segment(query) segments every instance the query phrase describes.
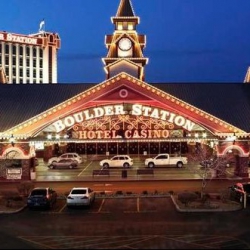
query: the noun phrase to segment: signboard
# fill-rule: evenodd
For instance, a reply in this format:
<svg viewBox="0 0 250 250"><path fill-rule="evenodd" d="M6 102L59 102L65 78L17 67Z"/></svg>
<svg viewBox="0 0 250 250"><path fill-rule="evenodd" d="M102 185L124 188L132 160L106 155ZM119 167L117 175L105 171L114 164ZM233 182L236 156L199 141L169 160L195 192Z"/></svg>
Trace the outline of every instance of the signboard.
<svg viewBox="0 0 250 250"><path fill-rule="evenodd" d="M32 45L37 45L42 44L42 39L40 38L33 37L29 36L19 35L10 33L2 32L4 33L0 33L0 41L12 42L16 43L20 43Z"/></svg>
<svg viewBox="0 0 250 250"><path fill-rule="evenodd" d="M8 168L7 167L6 172L7 179L21 179L22 173L22 169L20 168Z"/></svg>

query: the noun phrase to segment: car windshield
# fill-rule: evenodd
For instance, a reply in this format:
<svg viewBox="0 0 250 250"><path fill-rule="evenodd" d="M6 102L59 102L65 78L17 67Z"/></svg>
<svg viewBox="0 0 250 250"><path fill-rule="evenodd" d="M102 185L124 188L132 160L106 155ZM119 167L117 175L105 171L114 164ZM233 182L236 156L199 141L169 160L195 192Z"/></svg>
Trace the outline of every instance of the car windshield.
<svg viewBox="0 0 250 250"><path fill-rule="evenodd" d="M45 196L46 194L46 190L33 190L31 193L32 196L38 195L42 195Z"/></svg>
<svg viewBox="0 0 250 250"><path fill-rule="evenodd" d="M71 194L86 194L86 191L88 190L84 189L75 189L77 190L72 190Z"/></svg>

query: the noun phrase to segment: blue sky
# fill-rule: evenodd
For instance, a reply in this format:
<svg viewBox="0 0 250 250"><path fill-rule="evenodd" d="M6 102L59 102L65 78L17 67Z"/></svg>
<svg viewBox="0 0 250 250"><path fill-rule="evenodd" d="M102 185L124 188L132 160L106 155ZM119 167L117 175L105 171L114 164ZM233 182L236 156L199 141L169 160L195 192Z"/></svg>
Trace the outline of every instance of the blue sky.
<svg viewBox="0 0 250 250"><path fill-rule="evenodd" d="M145 34L147 38L147 45L144 51L144 55L149 58L149 63L146 67L145 81L151 83L219 82L243 82L250 63L250 0L131 0L136 15L140 17L141 22L137 27L138 34ZM113 34L114 28L110 18L115 16L120 0L0 0L0 30L21 34L32 34L38 31L41 20L45 18L45 30L60 34L62 46L58 54L58 82L63 83L98 83L105 80L105 75L101 58L106 56L107 52L104 42L105 34Z"/></svg>

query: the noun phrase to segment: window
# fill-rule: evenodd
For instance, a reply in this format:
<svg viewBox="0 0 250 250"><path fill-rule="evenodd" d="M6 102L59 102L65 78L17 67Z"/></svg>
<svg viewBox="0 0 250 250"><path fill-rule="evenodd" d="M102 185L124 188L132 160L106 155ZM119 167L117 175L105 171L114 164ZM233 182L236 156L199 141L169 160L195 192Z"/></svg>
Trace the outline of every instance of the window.
<svg viewBox="0 0 250 250"><path fill-rule="evenodd" d="M34 46L33 51L33 56L36 57L36 48Z"/></svg>
<svg viewBox="0 0 250 250"><path fill-rule="evenodd" d="M40 58L44 57L43 56L43 50L41 49L40 48L39 53Z"/></svg>
<svg viewBox="0 0 250 250"><path fill-rule="evenodd" d="M12 60L13 66L16 66L16 56L13 56Z"/></svg>
<svg viewBox="0 0 250 250"><path fill-rule="evenodd" d="M19 58L19 66L23 66L23 58L21 58L23 57Z"/></svg>
<svg viewBox="0 0 250 250"><path fill-rule="evenodd" d="M117 25L117 30L123 30L123 23L122 22L118 22Z"/></svg>
<svg viewBox="0 0 250 250"><path fill-rule="evenodd" d="M43 60L41 58L39 65L40 63L39 67L40 65L40 68L43 68Z"/></svg>
<svg viewBox="0 0 250 250"><path fill-rule="evenodd" d="M5 44L5 54L9 54L9 45L7 44Z"/></svg>
<svg viewBox="0 0 250 250"><path fill-rule="evenodd" d="M5 56L5 64L8 65L9 65L9 57L7 56Z"/></svg>
<svg viewBox="0 0 250 250"><path fill-rule="evenodd" d="M16 46L14 44L12 48L13 55L16 55Z"/></svg>
<svg viewBox="0 0 250 250"><path fill-rule="evenodd" d="M20 55L23 55L23 46L20 46L19 51L20 51Z"/></svg>
<svg viewBox="0 0 250 250"><path fill-rule="evenodd" d="M26 56L30 56L30 49L27 45L26 50Z"/></svg>
<svg viewBox="0 0 250 250"><path fill-rule="evenodd" d="M134 26L132 22L129 22L128 25L128 30L133 30L134 28Z"/></svg>

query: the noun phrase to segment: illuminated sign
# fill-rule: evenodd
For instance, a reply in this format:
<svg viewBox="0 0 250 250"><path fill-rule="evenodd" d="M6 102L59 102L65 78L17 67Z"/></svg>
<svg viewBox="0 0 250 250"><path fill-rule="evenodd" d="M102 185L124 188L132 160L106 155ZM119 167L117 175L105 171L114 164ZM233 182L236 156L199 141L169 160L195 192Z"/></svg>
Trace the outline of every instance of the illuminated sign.
<svg viewBox="0 0 250 250"><path fill-rule="evenodd" d="M74 114L61 119L53 123L54 128L57 133L65 129L89 120L106 116L121 115L125 115L128 113L124 109L124 105L108 105L101 107L96 107L92 109L83 110ZM164 110L152 107L140 105L141 104L133 104L131 111L131 115L148 117L149 118L159 119L176 125L176 126L184 128L186 130L191 131L196 124L180 115Z"/></svg>
<svg viewBox="0 0 250 250"><path fill-rule="evenodd" d="M33 37L17 35L9 33L0 33L0 40L1 40L9 42L24 43L33 45L37 45L38 43L38 38L33 38Z"/></svg>
<svg viewBox="0 0 250 250"><path fill-rule="evenodd" d="M118 138L133 139L137 138L138 139L151 139L164 138L168 138L170 134L168 130L128 130L122 131L123 135L121 135L119 130L106 130L104 131L76 131L72 133L72 137L76 139L82 139L80 140L90 139L88 140L95 139L113 139Z"/></svg>

